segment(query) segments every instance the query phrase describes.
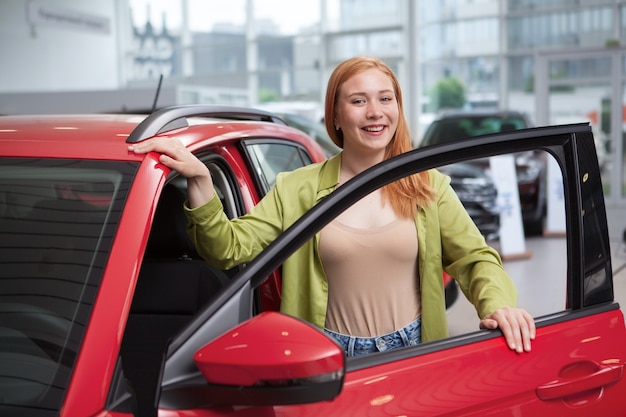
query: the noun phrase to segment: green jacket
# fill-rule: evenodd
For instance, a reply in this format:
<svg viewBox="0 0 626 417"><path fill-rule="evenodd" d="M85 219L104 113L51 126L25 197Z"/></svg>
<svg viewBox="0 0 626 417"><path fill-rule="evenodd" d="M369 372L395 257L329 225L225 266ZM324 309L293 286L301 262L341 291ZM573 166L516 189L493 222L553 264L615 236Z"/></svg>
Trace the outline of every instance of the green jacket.
<svg viewBox="0 0 626 417"><path fill-rule="evenodd" d="M435 200L419 210L415 220L419 247L419 273L422 298L422 342L448 337L442 269L457 280L463 293L475 307L480 319L502 307L515 307L517 294L514 284L503 268L499 255L493 248L489 247L450 186L450 178L435 170L430 170L430 181L437 194ZM210 263L218 268L229 269L239 264L249 262L310 208L333 191L338 185L341 159L338 155L323 162L306 166L291 172L278 174L274 188L247 214L230 221L225 214L219 198L215 197L204 205L194 209L185 208L189 223L188 231L200 254ZM326 316L328 284L318 251L320 232L283 263L281 312L309 321L323 329Z"/></svg>

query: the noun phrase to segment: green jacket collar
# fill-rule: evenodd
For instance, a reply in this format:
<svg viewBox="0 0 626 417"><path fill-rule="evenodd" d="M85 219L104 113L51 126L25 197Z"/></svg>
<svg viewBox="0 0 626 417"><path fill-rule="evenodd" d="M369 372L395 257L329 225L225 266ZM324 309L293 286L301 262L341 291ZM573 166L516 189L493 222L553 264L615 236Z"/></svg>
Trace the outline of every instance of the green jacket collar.
<svg viewBox="0 0 626 417"><path fill-rule="evenodd" d="M316 203L328 195L336 189L339 183L341 163L341 159L342 151L325 161L320 171L319 177L319 181L316 199Z"/></svg>

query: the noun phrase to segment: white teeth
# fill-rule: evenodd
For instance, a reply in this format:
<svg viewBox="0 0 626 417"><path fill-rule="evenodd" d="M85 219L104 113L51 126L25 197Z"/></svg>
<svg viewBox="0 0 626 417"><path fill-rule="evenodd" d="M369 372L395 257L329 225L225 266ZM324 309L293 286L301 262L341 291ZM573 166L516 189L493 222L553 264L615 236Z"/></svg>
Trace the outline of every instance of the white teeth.
<svg viewBox="0 0 626 417"><path fill-rule="evenodd" d="M368 131L373 132L377 132L382 131L384 127L382 126L378 126L380 127L366 127L365 130Z"/></svg>

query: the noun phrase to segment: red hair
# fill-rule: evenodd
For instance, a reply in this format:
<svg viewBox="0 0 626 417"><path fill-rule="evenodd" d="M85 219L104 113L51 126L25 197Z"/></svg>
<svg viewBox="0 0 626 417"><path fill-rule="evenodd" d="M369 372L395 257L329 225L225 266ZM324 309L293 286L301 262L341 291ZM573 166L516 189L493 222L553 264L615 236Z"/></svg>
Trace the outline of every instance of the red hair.
<svg viewBox="0 0 626 417"><path fill-rule="evenodd" d="M410 133L403 109L401 88L397 79L391 68L380 59L366 56L360 56L351 58L340 63L335 69L331 75L327 85L325 104L325 116L324 120L327 132L336 145L343 148L343 131L334 129L335 112L339 90L346 81L356 75L366 70L376 69L388 76L392 83L398 106L399 115L397 129L386 149L384 158L388 159L412 149ZM425 171L401 179L385 186L382 191L385 199L389 201L397 214L403 217L415 217L417 208L426 204L434 198L434 190L430 187L429 174Z"/></svg>

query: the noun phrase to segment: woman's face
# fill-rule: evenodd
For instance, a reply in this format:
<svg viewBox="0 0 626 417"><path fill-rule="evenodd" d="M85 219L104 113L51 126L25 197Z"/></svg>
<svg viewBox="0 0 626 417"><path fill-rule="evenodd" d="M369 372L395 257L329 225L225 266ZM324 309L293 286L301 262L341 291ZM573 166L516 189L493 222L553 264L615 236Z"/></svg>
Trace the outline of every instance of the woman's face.
<svg viewBox="0 0 626 417"><path fill-rule="evenodd" d="M396 131L399 113L398 104L391 79L384 73L377 69L369 69L357 74L343 83L340 87L337 96L335 111L335 124L343 131L343 151L349 151L353 149L360 152L384 152Z"/></svg>

